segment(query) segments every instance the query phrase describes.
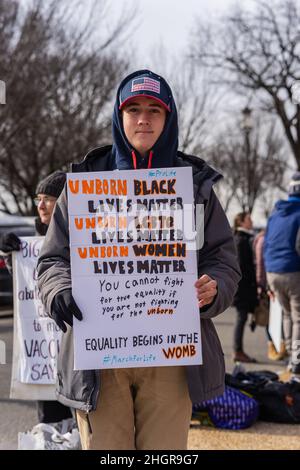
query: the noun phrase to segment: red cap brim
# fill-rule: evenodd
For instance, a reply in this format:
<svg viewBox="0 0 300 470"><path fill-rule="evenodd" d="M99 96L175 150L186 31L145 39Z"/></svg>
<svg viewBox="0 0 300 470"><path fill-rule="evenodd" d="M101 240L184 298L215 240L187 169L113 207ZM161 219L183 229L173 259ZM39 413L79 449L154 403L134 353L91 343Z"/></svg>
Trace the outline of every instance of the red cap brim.
<svg viewBox="0 0 300 470"><path fill-rule="evenodd" d="M169 106L164 102L160 99L151 95L140 93L142 94L137 94L129 97L125 100L123 102L119 107L120 110L127 104L131 101L138 97L143 97L147 98L152 99L155 101L156 101L162 105L167 111L171 112L171 110Z"/></svg>

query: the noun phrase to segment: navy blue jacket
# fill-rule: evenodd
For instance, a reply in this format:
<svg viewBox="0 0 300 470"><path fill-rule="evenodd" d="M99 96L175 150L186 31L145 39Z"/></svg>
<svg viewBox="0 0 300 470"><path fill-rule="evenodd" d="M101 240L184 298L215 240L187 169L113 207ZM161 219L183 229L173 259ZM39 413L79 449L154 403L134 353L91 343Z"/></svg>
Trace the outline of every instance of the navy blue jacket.
<svg viewBox="0 0 300 470"><path fill-rule="evenodd" d="M279 273L300 272L300 256L298 244L299 244L300 224L300 197L298 198L291 198L288 200L281 200L276 203L274 211L268 221L264 244L264 259L267 272Z"/></svg>

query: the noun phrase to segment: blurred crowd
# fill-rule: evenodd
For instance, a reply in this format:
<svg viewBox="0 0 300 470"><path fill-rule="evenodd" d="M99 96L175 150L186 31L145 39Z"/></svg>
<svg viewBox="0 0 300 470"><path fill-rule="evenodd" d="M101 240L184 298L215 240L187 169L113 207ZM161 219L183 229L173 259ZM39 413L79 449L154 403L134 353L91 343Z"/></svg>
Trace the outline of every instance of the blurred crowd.
<svg viewBox="0 0 300 470"><path fill-rule="evenodd" d="M242 212L236 215L234 222L234 234L242 276L234 301L237 314L234 330L233 349L233 360L237 362L253 363L257 360L244 352L243 341L245 325L250 314L250 328L255 331L256 323L256 314L262 307L266 308L266 317L268 313L268 302L272 302L276 297L282 308L282 339L280 347L276 349L269 332L267 320L266 323L266 339L268 343L268 357L272 360L286 360L288 373L290 371L292 377L300 380L300 172L296 172L290 181L287 200L280 200L276 203L273 211L267 222L267 227L255 234L250 212Z"/></svg>

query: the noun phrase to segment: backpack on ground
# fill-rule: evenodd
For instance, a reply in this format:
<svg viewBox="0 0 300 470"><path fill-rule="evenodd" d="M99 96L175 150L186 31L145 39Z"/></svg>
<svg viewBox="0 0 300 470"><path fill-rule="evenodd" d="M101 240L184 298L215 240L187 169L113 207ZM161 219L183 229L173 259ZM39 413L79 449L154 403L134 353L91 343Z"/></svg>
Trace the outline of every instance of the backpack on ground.
<svg viewBox="0 0 300 470"><path fill-rule="evenodd" d="M260 408L259 418L264 421L293 424L300 424L300 383L292 380L292 381L286 383L277 381L271 382L265 385L256 398L259 402Z"/></svg>
<svg viewBox="0 0 300 470"><path fill-rule="evenodd" d="M225 380L226 384L236 389L245 391L253 396L259 405L259 419L264 421L291 424L300 424L300 383L294 379L289 382L280 382L278 375L270 371L251 371L247 372L242 367L232 374L226 374Z"/></svg>
<svg viewBox="0 0 300 470"><path fill-rule="evenodd" d="M257 419L259 409L258 404L255 399L240 391L226 385L224 394L211 400L204 401L198 404L194 404L193 407L194 412L197 412L206 410L212 423L218 428L236 430L250 427Z"/></svg>

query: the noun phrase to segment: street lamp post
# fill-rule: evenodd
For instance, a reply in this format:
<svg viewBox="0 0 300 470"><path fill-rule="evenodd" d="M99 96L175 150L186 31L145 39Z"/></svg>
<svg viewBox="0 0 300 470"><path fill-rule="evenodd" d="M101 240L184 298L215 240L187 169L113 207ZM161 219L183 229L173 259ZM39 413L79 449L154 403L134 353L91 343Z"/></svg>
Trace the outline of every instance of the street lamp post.
<svg viewBox="0 0 300 470"><path fill-rule="evenodd" d="M247 174L246 177L247 186L246 190L247 192L248 206L249 204L249 198L251 191L250 192L251 180L251 156L250 151L251 153L250 144L250 133L253 127L252 111L249 107L245 107L242 111L242 118L241 127L244 132L245 138L245 150L246 166L246 170ZM249 206L246 210L250 210Z"/></svg>

